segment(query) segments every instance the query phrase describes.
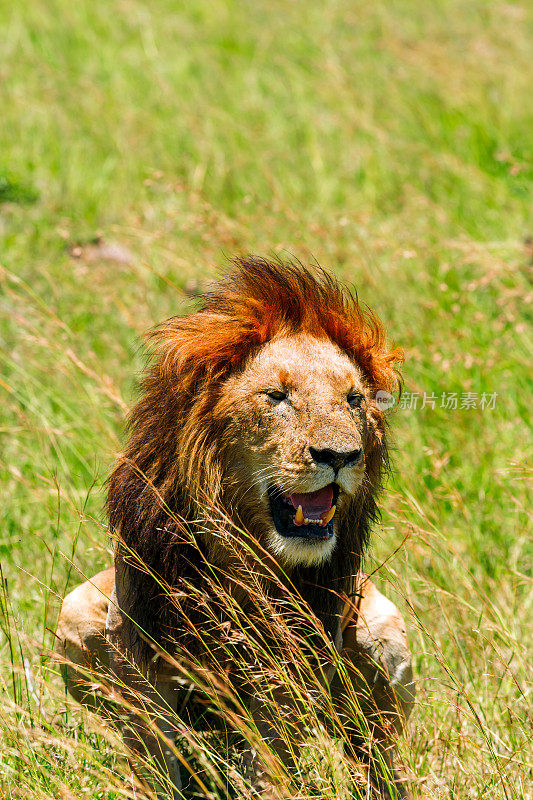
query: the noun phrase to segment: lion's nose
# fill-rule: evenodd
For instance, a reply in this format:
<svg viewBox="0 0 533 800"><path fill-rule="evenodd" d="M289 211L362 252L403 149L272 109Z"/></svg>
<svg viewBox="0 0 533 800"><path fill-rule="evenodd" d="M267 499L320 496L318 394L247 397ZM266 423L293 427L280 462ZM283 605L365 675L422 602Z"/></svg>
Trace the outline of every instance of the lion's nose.
<svg viewBox="0 0 533 800"><path fill-rule="evenodd" d="M328 448L320 449L309 447L309 451L314 461L319 464L326 464L330 466L337 472L342 468L349 465L355 465L361 460L362 452L361 448L348 451L339 451Z"/></svg>

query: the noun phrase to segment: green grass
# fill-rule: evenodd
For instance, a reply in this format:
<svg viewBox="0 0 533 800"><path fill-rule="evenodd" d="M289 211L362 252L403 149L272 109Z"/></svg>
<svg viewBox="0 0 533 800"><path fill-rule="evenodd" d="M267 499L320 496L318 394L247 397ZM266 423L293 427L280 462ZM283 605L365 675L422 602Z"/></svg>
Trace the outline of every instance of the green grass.
<svg viewBox="0 0 533 800"><path fill-rule="evenodd" d="M296 255L334 269L385 319L391 338L406 349L405 391L438 395L437 407L393 412L396 474L383 498L384 515L367 567L387 561L375 580L407 615L420 685L419 702L403 749L421 795L433 798L528 798L532 780L527 698L531 658L531 551L528 527L528 426L531 416L531 244L532 115L531 110L531 20L526 2L388 0L384 2L172 2L30 0L0 5L0 256L2 371L0 554L5 585L2 660L0 796L10 798L122 798L119 772L128 772L114 739L89 713L65 709L59 680L40 652L50 646L59 597L80 578L111 562L111 550L102 513L103 483L122 438L124 414L135 395L135 377L142 364L138 339L154 322L192 307L187 295L225 266L226 257L242 251ZM495 409L447 410L439 407L442 391L498 393ZM33 696L21 664L28 658L35 683Z"/></svg>

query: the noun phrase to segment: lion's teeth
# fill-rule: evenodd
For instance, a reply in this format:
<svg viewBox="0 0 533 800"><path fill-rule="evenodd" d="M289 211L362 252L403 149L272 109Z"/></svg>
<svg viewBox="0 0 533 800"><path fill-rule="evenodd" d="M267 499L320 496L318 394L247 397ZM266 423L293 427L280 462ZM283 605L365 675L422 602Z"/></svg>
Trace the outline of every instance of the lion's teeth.
<svg viewBox="0 0 533 800"><path fill-rule="evenodd" d="M335 514L336 506L332 506L329 512L325 513L321 518L317 519L304 517L302 505L299 505L294 516L294 524L299 525L297 526L316 524L322 527L326 526Z"/></svg>
<svg viewBox="0 0 533 800"><path fill-rule="evenodd" d="M330 511L325 514L321 519L322 519L322 523L324 526L328 524L330 522L334 515L336 510L336 505L333 505L330 510Z"/></svg>

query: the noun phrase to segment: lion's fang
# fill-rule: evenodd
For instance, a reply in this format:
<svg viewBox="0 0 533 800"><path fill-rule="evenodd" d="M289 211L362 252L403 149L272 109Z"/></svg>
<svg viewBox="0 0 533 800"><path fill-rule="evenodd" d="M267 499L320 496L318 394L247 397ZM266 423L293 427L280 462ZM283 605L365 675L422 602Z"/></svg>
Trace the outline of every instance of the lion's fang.
<svg viewBox="0 0 533 800"><path fill-rule="evenodd" d="M336 505L333 505L330 510L330 511L325 514L321 519L322 519L322 525L324 526L326 525L330 522L334 515L336 511Z"/></svg>
<svg viewBox="0 0 533 800"><path fill-rule="evenodd" d="M295 524L300 525L304 524L304 517L302 507L303 506L299 505L295 515L294 520Z"/></svg>

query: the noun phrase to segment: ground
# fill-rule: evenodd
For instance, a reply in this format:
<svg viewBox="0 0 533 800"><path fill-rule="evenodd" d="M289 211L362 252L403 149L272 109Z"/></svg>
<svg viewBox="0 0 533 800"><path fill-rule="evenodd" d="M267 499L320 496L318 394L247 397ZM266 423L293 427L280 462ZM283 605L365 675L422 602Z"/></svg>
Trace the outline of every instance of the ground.
<svg viewBox="0 0 533 800"><path fill-rule="evenodd" d="M120 442L142 361L139 338L154 322L194 307L190 296L219 272L233 253L252 251L317 261L348 282L385 319L391 340L406 350L404 399L390 412L395 472L382 498L383 517L366 564L380 588L399 604L408 622L420 685L419 700L402 750L420 796L435 798L531 798L527 689L531 656L531 548L528 536L528 425L531 415L531 331L528 307L533 296L530 200L533 147L531 108L531 20L527 3L472 0L357 2L175 2L30 0L1 7L0 224L2 362L0 551L3 585L0 795L7 798L117 798L128 770L111 735L86 713L65 706L60 680L44 655L51 644L59 598L84 576L110 563L111 547L102 512L103 484Z"/></svg>

